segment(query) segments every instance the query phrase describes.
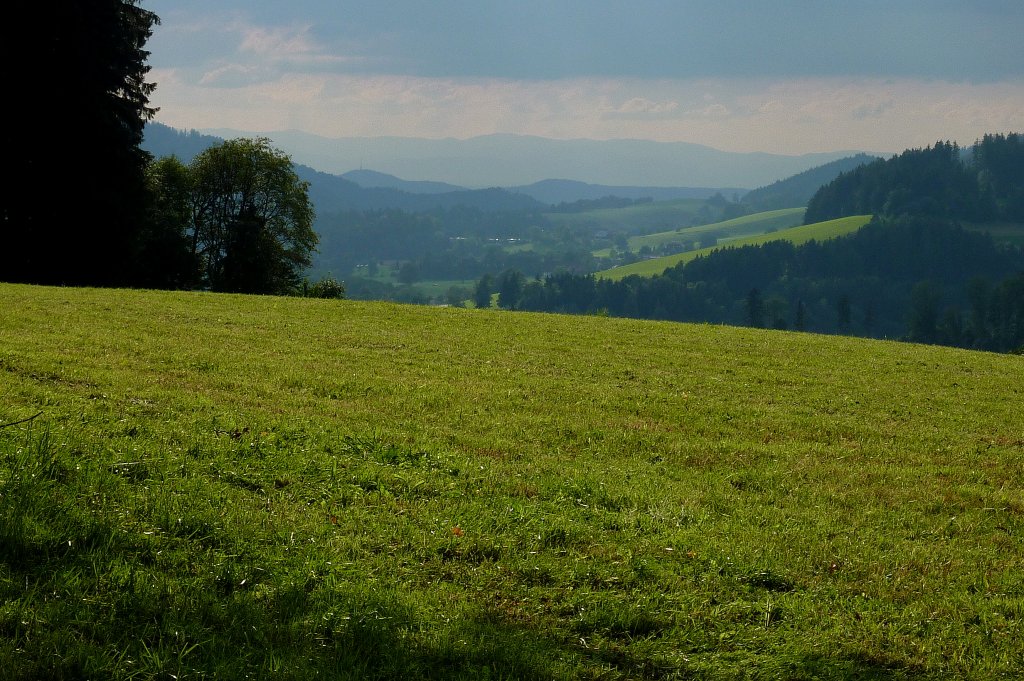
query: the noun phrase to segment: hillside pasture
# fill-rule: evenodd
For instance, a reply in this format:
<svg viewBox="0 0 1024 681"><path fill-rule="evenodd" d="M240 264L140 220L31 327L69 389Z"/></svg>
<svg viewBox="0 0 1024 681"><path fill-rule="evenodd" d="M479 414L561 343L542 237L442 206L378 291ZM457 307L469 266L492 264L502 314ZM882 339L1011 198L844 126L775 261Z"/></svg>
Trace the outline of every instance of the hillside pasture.
<svg viewBox="0 0 1024 681"><path fill-rule="evenodd" d="M801 225L805 208L789 208L780 210L762 212L715 223L690 227L684 227L664 232L629 237L628 243L630 252L638 252L645 247L656 249L668 244L680 242L698 243L709 234L717 239L719 244L745 236L752 236ZM593 253L598 257L610 255L609 249Z"/></svg>
<svg viewBox="0 0 1024 681"><path fill-rule="evenodd" d="M786 240L798 245L813 240L825 240L853 233L868 223L872 216L854 216L807 225L798 226L748 237L733 239L721 245L694 250L667 256L649 259L599 272L597 276L617 280L631 275L650 276L659 275L669 268L723 248L758 245L778 240Z"/></svg>
<svg viewBox="0 0 1024 681"><path fill-rule="evenodd" d="M695 220L707 210L707 201L703 199L680 199L676 200L644 203L626 207L598 209L575 213L546 213L545 216L552 225L570 228L574 230L622 232L629 234L645 234L673 230L685 225L692 225Z"/></svg>
<svg viewBox="0 0 1024 681"><path fill-rule="evenodd" d="M1024 666L1024 413L1021 409L1022 357L830 336L618 319L267 297L0 285L0 676L13 679L256 678L850 679L1013 678Z"/></svg>

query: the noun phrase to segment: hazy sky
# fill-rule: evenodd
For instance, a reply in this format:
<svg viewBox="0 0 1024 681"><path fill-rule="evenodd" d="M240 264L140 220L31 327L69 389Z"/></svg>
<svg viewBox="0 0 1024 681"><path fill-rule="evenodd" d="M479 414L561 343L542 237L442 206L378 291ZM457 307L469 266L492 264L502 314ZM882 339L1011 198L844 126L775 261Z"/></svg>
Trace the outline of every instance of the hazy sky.
<svg viewBox="0 0 1024 681"><path fill-rule="evenodd" d="M162 20L148 44L159 121L178 128L231 128L254 132L297 129L332 137L369 136L467 137L498 132L561 138L632 138L700 143L726 150L786 153L845 150L891 152L948 139L968 144L986 132L1024 131L1024 3L1020 0L747 0L741 1L469 0L141 0Z"/></svg>

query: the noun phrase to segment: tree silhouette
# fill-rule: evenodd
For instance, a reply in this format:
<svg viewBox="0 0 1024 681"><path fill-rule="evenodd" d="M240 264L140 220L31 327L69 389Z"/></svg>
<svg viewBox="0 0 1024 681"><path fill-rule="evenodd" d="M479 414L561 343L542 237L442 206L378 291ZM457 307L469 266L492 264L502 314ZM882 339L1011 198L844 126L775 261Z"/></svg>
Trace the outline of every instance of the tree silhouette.
<svg viewBox="0 0 1024 681"><path fill-rule="evenodd" d="M4 184L1 212L4 246L0 251L0 279L36 283L113 285L129 283L133 272L129 265L140 247L138 230L146 219L147 199L145 171L150 156L140 149L144 125L155 113L148 100L155 86L146 82L148 52L143 49L159 17L139 7L136 0L57 1L44 3L19 3L17 19L4 20L0 35L5 65L5 90L10 98L5 109L3 140L6 157L16 163Z"/></svg>

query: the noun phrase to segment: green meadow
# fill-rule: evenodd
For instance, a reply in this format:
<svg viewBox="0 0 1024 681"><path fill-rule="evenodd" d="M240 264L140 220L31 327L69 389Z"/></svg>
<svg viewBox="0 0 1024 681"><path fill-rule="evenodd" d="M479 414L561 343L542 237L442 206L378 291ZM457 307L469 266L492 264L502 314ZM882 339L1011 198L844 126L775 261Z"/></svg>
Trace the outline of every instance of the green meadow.
<svg viewBox="0 0 1024 681"><path fill-rule="evenodd" d="M723 248L757 245L779 240L785 240L797 245L813 240L819 241L841 236L855 232L869 222L872 215L846 217L808 225L802 225L742 238L733 239L721 245L645 260L596 273L600 277L618 280L631 275L650 276L661 274L669 268ZM785 215L784 218L791 219L792 215Z"/></svg>
<svg viewBox="0 0 1024 681"><path fill-rule="evenodd" d="M969 679L1018 678L1024 663L1024 357L853 338L661 322L251 296L0 285L0 679Z"/></svg>
<svg viewBox="0 0 1024 681"><path fill-rule="evenodd" d="M623 230L633 233L646 233L659 232L676 229L681 224L693 222L706 206L707 202L703 199L679 199L675 200L644 203L626 207L597 209L578 213L546 213L545 216L551 224L575 229L610 230Z"/></svg>
<svg viewBox="0 0 1024 681"><path fill-rule="evenodd" d="M757 235L801 225L805 208L789 208L747 215L716 223L691 227L674 229L669 231L630 237L628 243L630 251L637 252L645 246L653 249L675 242L699 241L704 235L713 234L720 241L744 236ZM610 255L610 248L593 253L598 257Z"/></svg>

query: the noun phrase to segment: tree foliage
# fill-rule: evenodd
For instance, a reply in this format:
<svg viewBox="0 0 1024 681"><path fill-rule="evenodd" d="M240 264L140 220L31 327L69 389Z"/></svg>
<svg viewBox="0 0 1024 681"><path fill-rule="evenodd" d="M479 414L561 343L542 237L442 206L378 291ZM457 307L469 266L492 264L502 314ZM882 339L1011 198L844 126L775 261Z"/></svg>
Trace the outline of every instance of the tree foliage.
<svg viewBox="0 0 1024 681"><path fill-rule="evenodd" d="M159 159L151 163L147 170L147 185L151 198L150 213L140 233L140 247L136 261L136 274L132 281L136 285L150 288L169 289L182 289L194 287L199 282L199 263L191 251L187 231L191 215L189 200L189 191L191 180L188 167L172 156Z"/></svg>
<svg viewBox="0 0 1024 681"><path fill-rule="evenodd" d="M140 149L144 124L155 112L148 101L155 85L146 82L148 52L143 48L159 18L138 6L137 0L58 1L45 3L19 3L17 18L8 17L0 31L5 67L5 89L8 95L3 142L6 155L17 163L3 184L2 213L5 247L0 250L0 279L44 283L116 285L130 283L136 273L131 264L141 248L139 229L147 217L146 167L150 156Z"/></svg>
<svg viewBox="0 0 1024 681"><path fill-rule="evenodd" d="M1024 138L1016 133L1007 135L986 135L966 152L950 142L941 142L923 149L911 149L887 160L880 159L845 173L819 189L809 201L805 217L805 224L856 214L872 214L896 217L903 215L968 220L1024 220Z"/></svg>
<svg viewBox="0 0 1024 681"><path fill-rule="evenodd" d="M288 293L300 286L302 270L310 265L310 256L317 243L317 236L312 227L314 212L308 196L308 185L299 179L288 156L272 147L268 138L230 140L201 152L188 166L188 203L190 214L191 255L199 264L203 283L213 290L255 293Z"/></svg>
<svg viewBox="0 0 1024 681"><path fill-rule="evenodd" d="M525 284L515 304L501 304L504 308L565 313L597 314L694 322L709 322L886 337L1002 351L1013 350L1024 345L1024 252L995 245L989 235L970 231L941 220L906 218L877 219L851 236L798 245L780 240L742 248L725 248L667 270L663 275L651 277L632 276L618 281L562 272ZM499 289L517 278L508 271L500 278Z"/></svg>

